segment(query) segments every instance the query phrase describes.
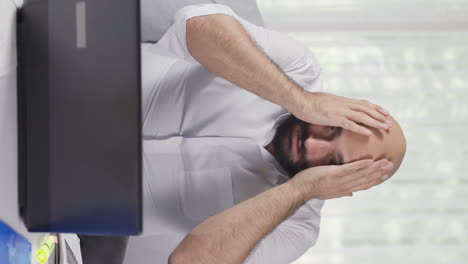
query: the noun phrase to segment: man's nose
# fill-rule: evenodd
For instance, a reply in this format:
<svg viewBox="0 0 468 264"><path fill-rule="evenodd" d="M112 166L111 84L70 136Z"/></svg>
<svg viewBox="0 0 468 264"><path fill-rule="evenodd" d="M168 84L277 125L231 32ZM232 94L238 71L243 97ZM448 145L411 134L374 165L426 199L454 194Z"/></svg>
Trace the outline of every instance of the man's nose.
<svg viewBox="0 0 468 264"><path fill-rule="evenodd" d="M332 146L331 142L328 141L323 139L309 137L305 140L304 144L306 149L306 155L310 158L314 159L318 159L329 153Z"/></svg>

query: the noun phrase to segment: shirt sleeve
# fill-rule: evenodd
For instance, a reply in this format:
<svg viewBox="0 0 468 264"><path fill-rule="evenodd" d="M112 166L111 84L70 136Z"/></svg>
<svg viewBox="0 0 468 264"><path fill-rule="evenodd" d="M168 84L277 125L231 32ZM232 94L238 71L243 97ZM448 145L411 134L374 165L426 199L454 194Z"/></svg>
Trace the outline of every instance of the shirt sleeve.
<svg viewBox="0 0 468 264"><path fill-rule="evenodd" d="M250 254L244 263L249 264L259 264L263 263L274 264L286 264L292 262L301 256L316 243L319 234L320 216L320 211L324 202L321 200L313 199L298 209L295 214L279 225L269 234L261 240Z"/></svg>
<svg viewBox="0 0 468 264"><path fill-rule="evenodd" d="M240 17L228 6L217 4L198 4L184 7L177 12L174 18L174 23L157 44L159 52L165 55L175 56L191 63L198 63L189 53L186 43L186 21L194 17L215 14L225 14L233 17L242 25L258 48L274 63L286 74L300 86L309 91L314 91L321 90L321 86L318 80L321 72L321 68L312 52L303 44L284 33L270 30L264 28L256 25Z"/></svg>

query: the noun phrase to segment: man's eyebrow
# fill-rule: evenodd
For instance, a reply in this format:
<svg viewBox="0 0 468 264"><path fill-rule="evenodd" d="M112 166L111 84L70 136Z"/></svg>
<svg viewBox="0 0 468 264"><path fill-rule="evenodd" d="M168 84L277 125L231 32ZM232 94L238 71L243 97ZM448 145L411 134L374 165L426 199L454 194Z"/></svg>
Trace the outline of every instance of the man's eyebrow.
<svg viewBox="0 0 468 264"><path fill-rule="evenodd" d="M335 127L335 133L334 138L336 138L340 136L341 136L343 130L342 127Z"/></svg>
<svg viewBox="0 0 468 264"><path fill-rule="evenodd" d="M342 153L341 152L337 152L337 161L338 165L342 165L344 164L343 157Z"/></svg>

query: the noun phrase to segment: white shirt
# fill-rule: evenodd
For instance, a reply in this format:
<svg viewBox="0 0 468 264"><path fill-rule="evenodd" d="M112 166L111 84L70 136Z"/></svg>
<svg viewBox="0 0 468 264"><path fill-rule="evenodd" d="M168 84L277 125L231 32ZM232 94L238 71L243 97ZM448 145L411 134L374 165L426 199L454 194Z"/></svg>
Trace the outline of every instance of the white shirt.
<svg viewBox="0 0 468 264"><path fill-rule="evenodd" d="M207 218L287 180L286 175L272 155L263 148L272 140L277 126L288 113L285 109L259 97L211 73L190 56L186 46L185 33L185 21L196 16L223 13L234 17L242 24L258 47L280 67L290 78L309 91L319 91L320 67L309 50L298 42L283 34L258 27L239 17L227 6L213 4L185 7L176 14L174 24L157 44L142 44L142 60L144 163L144 233L142 237L130 239L126 255L126 263L166 263L169 255L175 247L191 229ZM296 259L315 243L319 232L320 212L324 201L313 199L299 209L285 221L278 226L259 243L247 259L245 263L288 263Z"/></svg>

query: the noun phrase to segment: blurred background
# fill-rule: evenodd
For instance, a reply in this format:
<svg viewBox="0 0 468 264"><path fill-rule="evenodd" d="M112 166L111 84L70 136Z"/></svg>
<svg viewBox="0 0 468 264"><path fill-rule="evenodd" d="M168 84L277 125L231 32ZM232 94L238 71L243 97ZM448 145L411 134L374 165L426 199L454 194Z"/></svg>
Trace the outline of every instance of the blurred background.
<svg viewBox="0 0 468 264"><path fill-rule="evenodd" d="M369 100L387 108L400 123L406 134L408 145L406 157L399 172L385 184L357 194L353 197L327 201L322 212L321 232L317 244L299 259L294 264L365 264L369 263L456 264L468 263L468 174L463 169L463 162L468 159L468 29L468 0L385 0L257 0L266 27L288 33L308 46L316 55L324 70L324 91L349 97Z"/></svg>

